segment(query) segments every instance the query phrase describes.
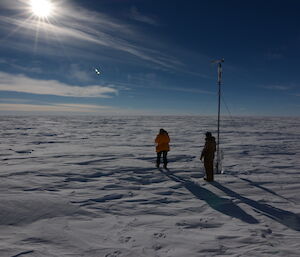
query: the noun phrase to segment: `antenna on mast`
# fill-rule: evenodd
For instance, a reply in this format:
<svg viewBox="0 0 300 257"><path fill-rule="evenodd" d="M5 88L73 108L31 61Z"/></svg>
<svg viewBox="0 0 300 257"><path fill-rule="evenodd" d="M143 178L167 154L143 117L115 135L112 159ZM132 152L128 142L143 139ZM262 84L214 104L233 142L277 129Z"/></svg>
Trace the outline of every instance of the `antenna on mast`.
<svg viewBox="0 0 300 257"><path fill-rule="evenodd" d="M216 169L216 173L221 173L220 166L220 111L221 105L220 107L221 93L222 74L222 63L224 62L224 58L221 59L212 61L213 64L217 64L218 66L218 78L217 82L218 86L218 114L217 133L217 156Z"/></svg>

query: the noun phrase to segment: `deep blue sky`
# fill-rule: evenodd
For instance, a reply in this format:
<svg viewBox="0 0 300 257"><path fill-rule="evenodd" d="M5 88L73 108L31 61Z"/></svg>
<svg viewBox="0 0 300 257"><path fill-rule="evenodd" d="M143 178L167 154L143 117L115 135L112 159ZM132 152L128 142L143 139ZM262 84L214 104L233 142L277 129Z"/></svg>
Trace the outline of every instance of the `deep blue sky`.
<svg viewBox="0 0 300 257"><path fill-rule="evenodd" d="M187 114L214 115L217 111L217 103L216 66L211 64L211 60L225 58L222 90L223 94L222 113L225 115L229 113L224 103L228 106L231 115L300 115L300 80L299 76L300 42L300 1L295 0L253 1L211 0L204 1L192 0L187 1L171 0L52 0L53 12L47 19L40 19L33 15L30 6L30 0L0 0L0 113L14 113L18 111L60 112L85 112L93 114ZM93 68L99 69L101 74L97 75Z"/></svg>

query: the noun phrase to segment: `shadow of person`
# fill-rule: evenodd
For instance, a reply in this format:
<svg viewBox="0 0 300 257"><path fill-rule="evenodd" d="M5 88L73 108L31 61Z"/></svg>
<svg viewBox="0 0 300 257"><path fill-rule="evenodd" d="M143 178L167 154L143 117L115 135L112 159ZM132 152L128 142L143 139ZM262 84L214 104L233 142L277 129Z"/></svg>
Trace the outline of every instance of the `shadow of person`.
<svg viewBox="0 0 300 257"><path fill-rule="evenodd" d="M217 182L216 182L211 183L211 184L228 195L229 196L238 199L251 207L258 212L284 225L294 230L299 231L300 231L300 215L284 210L277 208L267 204L263 204L245 197L240 195Z"/></svg>
<svg viewBox="0 0 300 257"><path fill-rule="evenodd" d="M222 198L210 191L189 180L184 179L178 176L171 173L160 170L163 174L176 182L180 183L197 198L206 202L210 207L219 212L228 216L236 218L244 222L251 224L255 224L259 223L259 221L247 213L229 199Z"/></svg>

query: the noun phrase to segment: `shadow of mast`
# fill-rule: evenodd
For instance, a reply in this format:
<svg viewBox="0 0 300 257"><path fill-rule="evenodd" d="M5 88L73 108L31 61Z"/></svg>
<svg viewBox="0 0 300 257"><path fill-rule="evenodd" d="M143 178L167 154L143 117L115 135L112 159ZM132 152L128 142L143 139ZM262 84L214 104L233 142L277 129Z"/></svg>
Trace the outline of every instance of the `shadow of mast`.
<svg viewBox="0 0 300 257"><path fill-rule="evenodd" d="M298 215L294 213L280 209L267 204L263 204L245 197L240 195L217 182L216 182L211 183L211 184L228 195L229 196L240 200L251 207L258 212L284 225L294 230L299 231L300 231L300 215Z"/></svg>
<svg viewBox="0 0 300 257"><path fill-rule="evenodd" d="M251 224L258 224L259 221L247 213L229 199L226 199L221 197L191 181L182 178L173 174L164 173L161 169L161 172L168 177L176 182L180 183L197 198L206 202L210 207L219 212L228 216L236 218L244 222Z"/></svg>
<svg viewBox="0 0 300 257"><path fill-rule="evenodd" d="M265 187L260 185L260 183L251 181L250 179L240 178L238 179L240 179L247 182L252 186L256 187L263 190L280 198L293 203L295 204L295 202L278 194L275 192Z"/></svg>

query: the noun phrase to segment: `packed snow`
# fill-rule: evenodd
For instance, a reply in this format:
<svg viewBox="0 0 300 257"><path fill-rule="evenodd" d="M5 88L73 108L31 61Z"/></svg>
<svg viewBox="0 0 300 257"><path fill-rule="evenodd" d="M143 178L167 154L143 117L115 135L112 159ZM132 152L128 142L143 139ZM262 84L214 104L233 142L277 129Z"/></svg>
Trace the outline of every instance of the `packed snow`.
<svg viewBox="0 0 300 257"><path fill-rule="evenodd" d="M1 160L0 187L0 257L7 257L53 257L77 256L98 257L167 257L251 256L255 257L286 256L299 256L300 246L300 118L243 117L223 118L221 122L221 145L223 156L223 174L215 175L215 182L209 184L203 180L203 165L199 159L204 142L205 132L210 130L216 136L216 117L186 116L97 117L68 116L64 117L48 116L1 116L0 156ZM169 170L155 168L155 152L154 139L160 128L167 129L171 139L171 150L168 156Z"/></svg>

